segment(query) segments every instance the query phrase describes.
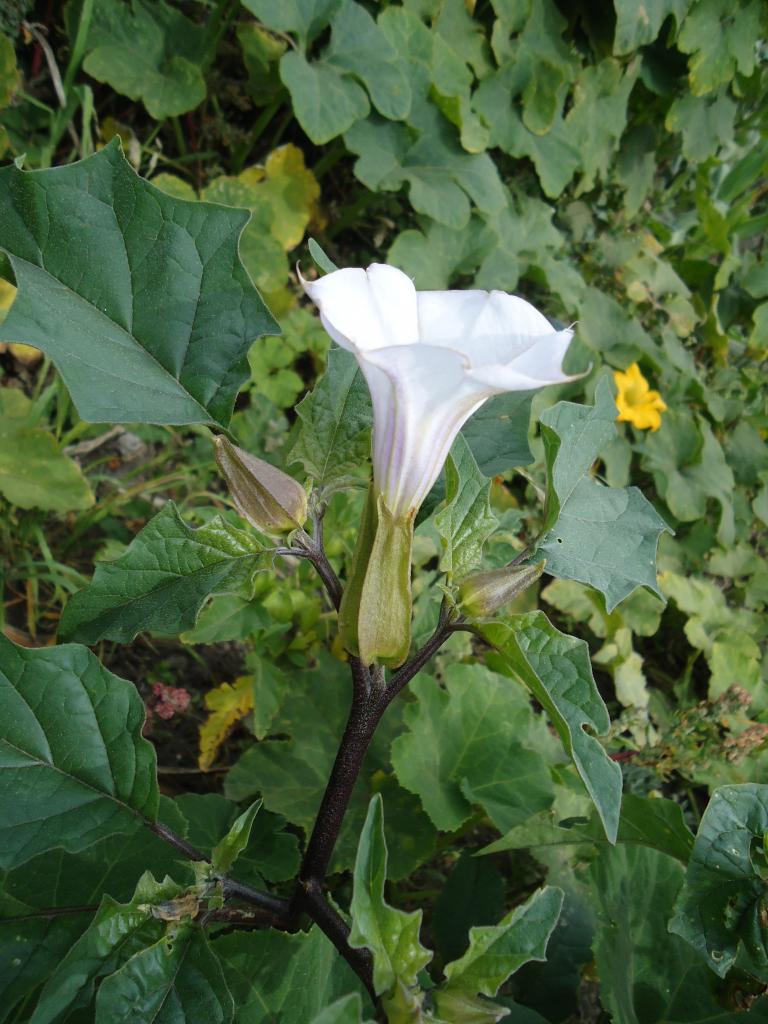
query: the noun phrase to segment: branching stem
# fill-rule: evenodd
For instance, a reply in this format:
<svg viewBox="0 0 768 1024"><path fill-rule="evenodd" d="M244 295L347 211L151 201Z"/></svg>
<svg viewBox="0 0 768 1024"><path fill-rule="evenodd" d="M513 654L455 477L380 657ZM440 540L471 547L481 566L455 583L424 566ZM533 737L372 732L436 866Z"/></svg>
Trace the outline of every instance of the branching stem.
<svg viewBox="0 0 768 1024"><path fill-rule="evenodd" d="M319 926L362 981L374 1000L371 953L365 949L355 949L349 946L347 925L324 894L324 885L338 838L371 741L387 708L406 685L428 662L452 633L466 627L444 601L436 631L419 651L387 681L381 666L366 666L356 657L349 658L353 686L350 712L301 866L298 882L291 902L226 877L222 880L224 895L242 900L257 909L255 914L226 914L226 908L215 918L248 927L258 920L284 931L297 930L302 915L306 914ZM306 557L315 567L334 606L338 609L342 595L342 587L324 551L321 512L313 516L313 534L299 532L292 548L279 549L279 553ZM192 861L207 862L208 858L162 823L147 823L151 831Z"/></svg>

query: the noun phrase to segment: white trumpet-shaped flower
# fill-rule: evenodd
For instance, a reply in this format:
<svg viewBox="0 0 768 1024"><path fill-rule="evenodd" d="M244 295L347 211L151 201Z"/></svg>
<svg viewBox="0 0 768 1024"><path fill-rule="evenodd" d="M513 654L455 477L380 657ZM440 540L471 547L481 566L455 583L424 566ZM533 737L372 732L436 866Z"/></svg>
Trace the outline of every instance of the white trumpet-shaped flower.
<svg viewBox="0 0 768 1024"><path fill-rule="evenodd" d="M466 420L494 393L530 390L571 379L562 371L562 362L573 332L554 330L542 314L522 299L496 291L416 291L410 277L392 266L375 264L367 269L342 269L312 282L301 280L306 291L318 307L326 330L339 345L354 353L369 386L373 405L373 487L367 501L339 613L340 632L346 648L367 663L378 661L397 667L408 655L411 628L411 549L415 514L440 473L454 439Z"/></svg>
<svg viewBox="0 0 768 1024"><path fill-rule="evenodd" d="M301 280L305 290L318 308L326 330L340 346L353 352L368 383L373 403L373 466L375 487L395 520L417 511L439 474L452 444L465 421L491 396L505 392L531 390L572 379L563 372L562 362L573 334L570 330L555 331L543 315L523 299L498 291L417 291L408 275L390 265L374 264L366 270L358 268L341 269L314 281Z"/></svg>

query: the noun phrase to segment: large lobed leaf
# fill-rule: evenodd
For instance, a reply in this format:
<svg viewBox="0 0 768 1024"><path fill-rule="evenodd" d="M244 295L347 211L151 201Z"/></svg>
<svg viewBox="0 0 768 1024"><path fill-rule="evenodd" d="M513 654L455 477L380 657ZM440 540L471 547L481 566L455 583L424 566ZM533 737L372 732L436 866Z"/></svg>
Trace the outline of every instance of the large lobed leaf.
<svg viewBox="0 0 768 1024"><path fill-rule="evenodd" d="M141 736L146 710L133 685L105 670L87 649L74 645L30 650L18 647L0 634L0 817L3 821L0 867L12 867L50 849L81 850L110 833L131 831L138 815L154 821L159 801L153 747Z"/></svg>
<svg viewBox="0 0 768 1024"><path fill-rule="evenodd" d="M754 982L745 975L729 992L688 944L666 929L670 911L684 876L683 868L676 860L656 850L639 846L602 847L590 868L590 897L598 918L594 944L595 964L600 980L600 1001L613 1020L622 1024L739 1024L743 1021L758 1024L768 1021L768 998L753 998L765 989L764 983Z"/></svg>
<svg viewBox="0 0 768 1024"><path fill-rule="evenodd" d="M608 612L639 586L645 586L661 596L656 578L656 552L659 536L668 527L638 488L608 488L588 476L588 472L603 448L616 434L615 422L616 410L607 379L603 379L598 386L593 407L561 402L541 415L541 425L547 463L548 487L544 534L538 542L536 555L546 557L548 574L589 584L604 593Z"/></svg>
<svg viewBox="0 0 768 1024"><path fill-rule="evenodd" d="M706 961L711 969L722 978L734 964L742 944L754 963L761 969L768 968L768 898L766 840L768 833L768 785L750 783L723 787L715 791L702 817L683 885L676 904L670 930L685 939Z"/></svg>
<svg viewBox="0 0 768 1024"><path fill-rule="evenodd" d="M97 564L92 582L69 601L62 616L60 630L64 638L90 644L105 638L129 643L139 631L150 629L167 633L177 633L194 626L200 607L211 594L247 589L254 574L263 568L265 554L255 537L231 526L219 515L202 527L193 530L183 522L174 504L169 501L134 539L124 554L114 561Z"/></svg>
<svg viewBox="0 0 768 1024"><path fill-rule="evenodd" d="M506 623L490 624L478 627L480 633L499 653L500 657L492 656L489 661L493 666L522 680L546 710L590 795L599 814L609 842L616 842L621 801L622 778L619 766L611 760L595 735L606 734L610 724L609 714L595 684L586 642L563 634L552 625L543 613L539 611L511 617Z"/></svg>
<svg viewBox="0 0 768 1024"><path fill-rule="evenodd" d="M83 69L98 81L107 83L120 94L143 102L149 114L156 120L183 113L199 105L205 97L206 89L202 66L208 58L211 38L203 25L197 24L161 0L134 0L129 4L116 0L95 0L85 42L86 54ZM74 36L80 21L70 16L70 34Z"/></svg>
<svg viewBox="0 0 768 1024"><path fill-rule="evenodd" d="M525 690L518 684L479 665L453 665L448 668L444 688L427 675L420 675L410 686L417 700L407 705L404 717L407 730L395 739L391 749L392 763L401 784L417 795L436 828L447 832L457 829L470 817L473 803L481 805L502 832L550 806L553 794L546 763L537 748L543 737L534 735L537 727Z"/></svg>
<svg viewBox="0 0 768 1024"><path fill-rule="evenodd" d="M214 1024L227 1024L233 1020L234 1004L217 957L212 953L202 929L191 919L196 912L195 903L184 898L183 890L169 878L158 884L149 872L142 876L130 901L121 904L106 895L85 932L67 953L46 982L31 1020L36 1024L54 1024L67 1016L67 1012L90 1004L95 993L95 1021L99 1024L117 1020L126 1024L193 1024L202 1018ZM165 921L179 921L170 931Z"/></svg>
<svg viewBox="0 0 768 1024"><path fill-rule="evenodd" d="M227 983L235 1000L238 1024L274 1024L278 1022L310 1022L325 1008L343 997L363 992L360 982L323 933L315 926L307 933L288 934L270 930L231 933L215 939L211 946L221 962ZM367 996L363 994L366 1006L371 1008Z"/></svg>
<svg viewBox="0 0 768 1024"><path fill-rule="evenodd" d="M238 253L238 239L247 221L246 212L172 198L137 176L114 142L84 161L51 170L22 172L13 164L0 169L0 248L8 254L19 290L13 306L0 328L0 340L30 343L46 352L56 364L82 417L95 422L228 423L236 394L248 375L246 354L258 335L278 333L278 328L243 268Z"/></svg>

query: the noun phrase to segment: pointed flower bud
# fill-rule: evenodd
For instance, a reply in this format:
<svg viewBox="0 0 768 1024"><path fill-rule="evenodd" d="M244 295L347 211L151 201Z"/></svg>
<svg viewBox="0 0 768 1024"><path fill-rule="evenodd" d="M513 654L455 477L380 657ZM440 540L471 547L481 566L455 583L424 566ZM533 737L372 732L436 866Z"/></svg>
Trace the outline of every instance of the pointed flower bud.
<svg viewBox="0 0 768 1024"><path fill-rule="evenodd" d="M226 482L235 505L240 514L257 529L270 534L281 534L288 533L302 525L307 517L307 496L303 487L291 477L264 461L259 459L233 444L223 436L215 438L216 460L220 471Z"/></svg>
<svg viewBox="0 0 768 1024"><path fill-rule="evenodd" d="M524 591L541 576L545 565L544 559L534 565L508 566L474 575L464 580L459 589L460 608L471 620L485 620L494 616L496 612Z"/></svg>

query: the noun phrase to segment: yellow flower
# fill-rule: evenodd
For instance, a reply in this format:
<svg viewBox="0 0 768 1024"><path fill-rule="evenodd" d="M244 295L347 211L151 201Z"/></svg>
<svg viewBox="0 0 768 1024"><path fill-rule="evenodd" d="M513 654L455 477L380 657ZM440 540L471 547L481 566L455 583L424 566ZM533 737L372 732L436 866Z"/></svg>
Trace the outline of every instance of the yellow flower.
<svg viewBox="0 0 768 1024"><path fill-rule="evenodd" d="M651 390L637 363L633 363L626 371L614 371L614 377L618 390L616 404L619 412L618 421L629 422L639 429L657 431L661 424L661 413L668 409L658 390Z"/></svg>

